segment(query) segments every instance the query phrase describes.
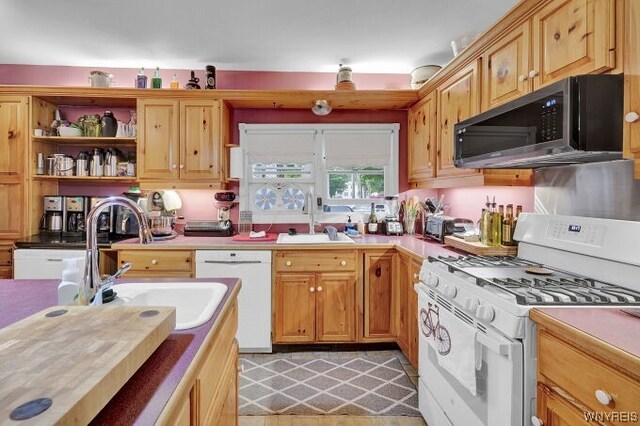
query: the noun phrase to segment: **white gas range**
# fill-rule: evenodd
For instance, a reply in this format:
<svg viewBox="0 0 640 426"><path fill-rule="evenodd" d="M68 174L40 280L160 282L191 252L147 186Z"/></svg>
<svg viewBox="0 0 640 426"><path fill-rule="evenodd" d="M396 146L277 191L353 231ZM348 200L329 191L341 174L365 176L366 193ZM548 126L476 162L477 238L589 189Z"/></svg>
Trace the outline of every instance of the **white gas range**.
<svg viewBox="0 0 640 426"><path fill-rule="evenodd" d="M519 219L515 237L520 242L518 257L491 257L471 256L427 258L420 271L420 283L414 285L419 297L418 318L420 330L419 387L420 410L430 426L451 425L529 425L535 415L536 361L536 342L535 325L528 317L530 308L543 306L594 307L617 307L640 306L640 251L637 247L640 239L640 222L634 222L567 216L524 214Z"/></svg>

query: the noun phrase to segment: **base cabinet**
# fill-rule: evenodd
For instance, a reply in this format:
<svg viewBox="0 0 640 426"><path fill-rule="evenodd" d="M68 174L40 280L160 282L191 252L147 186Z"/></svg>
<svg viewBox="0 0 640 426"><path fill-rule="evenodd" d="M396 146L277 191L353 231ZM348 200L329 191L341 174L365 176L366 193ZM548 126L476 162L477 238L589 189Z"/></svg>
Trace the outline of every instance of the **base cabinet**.
<svg viewBox="0 0 640 426"><path fill-rule="evenodd" d="M274 336L275 342L298 343L311 343L315 341L315 283L316 278L315 274L277 274L275 284L274 319Z"/></svg>
<svg viewBox="0 0 640 426"><path fill-rule="evenodd" d="M421 263L407 255L401 254L398 257L397 288L396 287L397 300L398 319L397 328L397 342L406 357L412 365L416 368L418 367L418 300L417 294L414 290L413 285L417 281Z"/></svg>
<svg viewBox="0 0 640 426"><path fill-rule="evenodd" d="M395 341L396 308L395 303L393 267L395 256L393 251L376 252L372 251L364 253L364 341Z"/></svg>
<svg viewBox="0 0 640 426"><path fill-rule="evenodd" d="M9 279L13 277L13 269L12 265L13 261L13 244L0 244L0 279Z"/></svg>

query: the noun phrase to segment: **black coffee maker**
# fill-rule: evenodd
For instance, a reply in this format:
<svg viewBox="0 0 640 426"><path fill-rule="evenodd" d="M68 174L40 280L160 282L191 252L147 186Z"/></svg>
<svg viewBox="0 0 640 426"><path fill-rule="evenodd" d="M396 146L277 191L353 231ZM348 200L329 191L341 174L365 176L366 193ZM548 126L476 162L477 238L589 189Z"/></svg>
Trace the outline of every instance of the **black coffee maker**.
<svg viewBox="0 0 640 426"><path fill-rule="evenodd" d="M63 210L63 222L62 235L70 237L80 237L84 236L85 232L86 204L86 198L82 196L65 196L63 199L64 212Z"/></svg>

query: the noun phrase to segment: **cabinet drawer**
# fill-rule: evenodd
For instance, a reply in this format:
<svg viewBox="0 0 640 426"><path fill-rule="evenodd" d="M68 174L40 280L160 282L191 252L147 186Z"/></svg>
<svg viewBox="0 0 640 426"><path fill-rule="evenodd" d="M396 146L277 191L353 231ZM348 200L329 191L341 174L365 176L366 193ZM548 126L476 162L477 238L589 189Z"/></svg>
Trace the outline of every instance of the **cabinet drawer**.
<svg viewBox="0 0 640 426"><path fill-rule="evenodd" d="M632 380L618 371L587 355L578 349L566 343L543 331L539 331L538 352L539 374L545 377L594 411L605 412L611 411L624 412L637 411L640 398L640 384ZM596 397L596 390L604 391L613 399L608 405L602 404Z"/></svg>
<svg viewBox="0 0 640 426"><path fill-rule="evenodd" d="M336 271L355 271L356 267L356 250L352 251L329 251L325 252L315 251L298 251L276 252L275 257L276 271L283 272L295 271L298 272L313 272Z"/></svg>
<svg viewBox="0 0 640 426"><path fill-rule="evenodd" d="M0 266L0 279L10 279L13 277L13 273L12 268L11 266L5 267L7 266Z"/></svg>
<svg viewBox="0 0 640 426"><path fill-rule="evenodd" d="M132 263L131 271L181 271L190 272L192 269L192 251L158 251L136 250L124 250L119 252L119 264Z"/></svg>
<svg viewBox="0 0 640 426"><path fill-rule="evenodd" d="M10 245L0 245L0 266L8 266L12 265L12 246Z"/></svg>

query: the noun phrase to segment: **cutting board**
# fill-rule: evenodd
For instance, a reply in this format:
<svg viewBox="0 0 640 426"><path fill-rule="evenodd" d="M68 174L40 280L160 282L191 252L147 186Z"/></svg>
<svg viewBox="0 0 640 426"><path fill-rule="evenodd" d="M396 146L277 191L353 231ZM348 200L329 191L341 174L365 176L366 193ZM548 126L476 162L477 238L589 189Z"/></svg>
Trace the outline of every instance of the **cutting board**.
<svg viewBox="0 0 640 426"><path fill-rule="evenodd" d="M451 236L445 236L445 245L476 255L485 256L517 256L517 246L499 246L495 247L486 245L480 242L467 242L460 238Z"/></svg>
<svg viewBox="0 0 640 426"><path fill-rule="evenodd" d="M175 307L137 307L107 306L98 307L76 306L58 306L47 309L0 330L0 424L25 425L79 424L85 425L98 413L175 328ZM46 407L50 403L50 407L34 417L21 421L10 420L12 411L25 403L29 403L25 410L30 414L35 413L34 407Z"/></svg>
<svg viewBox="0 0 640 426"><path fill-rule="evenodd" d="M243 233L245 234L239 234L232 236L232 240L236 242L265 242L276 241L279 235L275 233L267 233L265 237L261 238L250 238L249 234Z"/></svg>

